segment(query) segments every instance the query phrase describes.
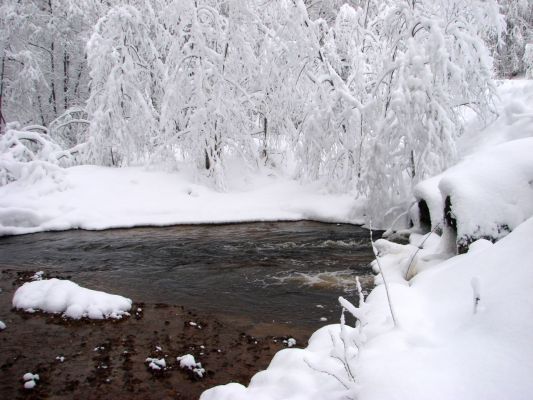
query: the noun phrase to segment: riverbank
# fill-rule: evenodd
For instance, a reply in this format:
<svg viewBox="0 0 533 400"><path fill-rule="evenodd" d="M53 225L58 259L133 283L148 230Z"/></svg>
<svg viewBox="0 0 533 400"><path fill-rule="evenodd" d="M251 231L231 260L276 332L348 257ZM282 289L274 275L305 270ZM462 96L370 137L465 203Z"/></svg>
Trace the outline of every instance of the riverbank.
<svg viewBox="0 0 533 400"><path fill-rule="evenodd" d="M291 337L296 339L296 347L305 346L313 328L297 327L280 324L253 324L250 320L198 313L177 305L136 303L131 317L117 321L66 320L61 317L39 313L30 314L11 310L11 301L14 292L34 271L21 272L2 268L0 284L0 310L7 328L0 333L0 392L5 399L26 399L97 399L104 398L127 399L159 399L164 398L197 399L203 391L215 385L231 381L246 384L255 373L266 368L276 352L288 345L284 341ZM201 379L179 367L176 357L192 353L207 371L205 377ZM37 373L41 377L36 387L30 391L23 388L22 376L28 372ZM145 361L147 357L166 358L167 369L163 371L151 370Z"/></svg>
<svg viewBox="0 0 533 400"><path fill-rule="evenodd" d="M235 171L236 179L229 186L227 192L219 192L196 180L185 172L170 173L151 170L142 167L112 168L86 165L50 171L29 169L23 178L0 187L0 235L13 235L47 231L76 229L97 230L146 226L169 226L179 224L214 224L244 222L313 220L325 222L364 223L360 209L362 204L355 201L352 194L329 194L322 184L302 184L269 170L254 173Z"/></svg>

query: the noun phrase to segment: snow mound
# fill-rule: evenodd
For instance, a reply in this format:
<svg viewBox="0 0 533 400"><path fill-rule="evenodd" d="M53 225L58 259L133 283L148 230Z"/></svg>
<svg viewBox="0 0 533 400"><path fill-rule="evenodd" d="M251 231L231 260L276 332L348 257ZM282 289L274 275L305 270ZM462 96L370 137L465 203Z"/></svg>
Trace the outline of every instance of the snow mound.
<svg viewBox="0 0 533 400"><path fill-rule="evenodd" d="M132 301L127 298L81 287L73 282L68 280L61 280L55 279L35 281L25 283L15 292L12 303L15 308L29 311L40 310L50 313L61 313L66 317L74 319L78 319L85 317L92 319L101 319L110 318L119 319L127 315L132 305Z"/></svg>
<svg viewBox="0 0 533 400"><path fill-rule="evenodd" d="M473 155L445 172L439 184L443 199L449 198L451 202L451 214L457 222L457 234L458 244L466 244L478 238L488 238L496 241L506 235L527 219L533 215L533 138L526 138L505 143Z"/></svg>
<svg viewBox="0 0 533 400"><path fill-rule="evenodd" d="M32 389L36 386L37 382L40 378L38 374L34 374L29 372L23 375L24 387L26 389Z"/></svg>
<svg viewBox="0 0 533 400"><path fill-rule="evenodd" d="M178 357L175 359L179 362L180 368L190 370L196 376L202 379L205 373L205 370L200 362L196 362L194 356L190 354L188 354Z"/></svg>

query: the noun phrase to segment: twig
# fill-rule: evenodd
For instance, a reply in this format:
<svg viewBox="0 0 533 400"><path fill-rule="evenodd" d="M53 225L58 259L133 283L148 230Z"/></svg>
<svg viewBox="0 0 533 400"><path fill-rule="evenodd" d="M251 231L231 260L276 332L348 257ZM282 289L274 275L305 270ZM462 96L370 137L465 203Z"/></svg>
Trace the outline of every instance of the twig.
<svg viewBox="0 0 533 400"><path fill-rule="evenodd" d="M319 369L312 366L308 360L304 359L304 363L311 369L317 372L322 373L323 373L332 377L338 381L346 390L349 390L349 386L344 382L337 376L328 371Z"/></svg>
<svg viewBox="0 0 533 400"><path fill-rule="evenodd" d="M372 227L371 221L369 221L370 233L370 238L372 246L373 252L375 256L379 271L382 277L388 302L389 307L393 322L395 327L398 327L398 325L396 317L394 312L390 294L389 291L388 284L377 253L374 246Z"/></svg>
<svg viewBox="0 0 533 400"><path fill-rule="evenodd" d="M422 242L418 248L413 254L411 258L409 263L408 268L405 275L405 279L407 279L408 276L414 260L417 254L423 247L428 238L434 233L440 225L440 223L438 223L433 229L426 237Z"/></svg>

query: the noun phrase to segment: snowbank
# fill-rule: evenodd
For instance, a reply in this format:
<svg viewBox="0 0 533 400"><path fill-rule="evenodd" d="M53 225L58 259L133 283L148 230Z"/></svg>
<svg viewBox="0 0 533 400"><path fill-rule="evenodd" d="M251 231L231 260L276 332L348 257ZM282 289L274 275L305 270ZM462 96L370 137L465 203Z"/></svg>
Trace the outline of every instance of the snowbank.
<svg viewBox="0 0 533 400"><path fill-rule="evenodd" d="M332 375L336 375L342 378L345 374L344 367L329 355L332 350L332 337L338 336L340 330L338 325L330 325L320 329L313 334L306 349L285 349L276 353L267 370L257 373L252 379L248 387L236 383L232 383L210 389L201 395L200 400L269 400L273 399L300 400L316 400L344 398L346 392L343 387Z"/></svg>
<svg viewBox="0 0 533 400"><path fill-rule="evenodd" d="M225 193L215 191L203 185L192 183L192 179L186 173L169 173L150 171L143 168L110 168L90 166L80 166L61 170L61 175L47 175L38 180L19 180L0 187L0 235L20 234L51 230L82 229L100 229L149 225L160 226L179 224L214 223L311 219L329 222L342 222L363 223L354 216L355 201L352 195L326 195L320 185L301 185L289 179L265 173L251 176L242 175L240 181L236 183Z"/></svg>
<svg viewBox="0 0 533 400"><path fill-rule="evenodd" d="M201 400L345 399L354 398L362 400L402 399L418 400L483 399L487 400L507 398L517 400L533 398L533 318L533 301L531 295L533 284L533 248L530 241L533 236L533 219L529 219L495 245L483 239L473 244L469 252L434 264L408 283L403 277L409 254L417 246L386 245L384 240L380 246L384 268L389 284L398 326L394 328L383 284L377 285L361 308L352 308L363 322L356 328L345 327L346 346L342 346L340 325L326 326L313 335L306 349L286 349L277 353L268 369L255 375L247 387L234 383L213 388L203 393ZM426 257L442 248L434 234L427 243ZM421 235L414 235L414 244L420 245Z"/></svg>
<svg viewBox="0 0 533 400"><path fill-rule="evenodd" d="M414 189L414 195L417 201L424 200L428 206L432 229L442 222L445 199L439 188L441 181L446 178L445 187L456 194L456 203L462 202L463 197L467 199L469 204L456 204L453 211L458 214L461 231L458 235L481 237L497 234L492 238L496 239L509 232L503 231L498 234L498 228L513 222L521 223L532 214L522 208L523 202L519 200L524 216L510 215L514 211L509 209L509 205L513 203L512 197L516 195L522 196L530 185L517 175L529 173L522 168L528 163L527 152L531 147L530 142L519 140L533 137L533 81L521 80L498 81L498 98L496 102L499 117L487 127L473 115L466 115L468 121L465 134L460 138L457 146L464 161L444 173L420 182ZM490 220L478 227L476 224L488 215ZM512 149L503 144L516 141ZM502 214L496 210L502 206L507 209ZM419 225L417 212L412 221ZM512 170L516 167L520 168L515 175ZM520 150L521 145L527 146ZM492 202L493 197L497 202ZM477 213L484 210L487 212Z"/></svg>
<svg viewBox="0 0 533 400"><path fill-rule="evenodd" d="M525 138L494 146L468 156L465 160L441 174L422 182L415 187L414 194L418 201L425 200L431 217L431 228L442 222L445 205L445 199L449 197L451 204L451 216L455 219L457 227L457 243L463 246L479 238L497 240L506 235L524 221L533 215L533 144L533 138Z"/></svg>
<svg viewBox="0 0 533 400"><path fill-rule="evenodd" d="M66 317L77 319L87 317L91 319L120 318L127 315L132 305L132 301L124 297L84 288L68 280L49 279L24 283L15 293L12 301L13 307L31 312L38 310L51 313L61 313Z"/></svg>
<svg viewBox="0 0 533 400"><path fill-rule="evenodd" d="M467 244L474 239L482 238L499 239L506 235L524 221L533 215L533 138L526 138L505 143L473 155L445 172L439 184L443 199L450 198L452 216L457 220L457 236L459 244Z"/></svg>

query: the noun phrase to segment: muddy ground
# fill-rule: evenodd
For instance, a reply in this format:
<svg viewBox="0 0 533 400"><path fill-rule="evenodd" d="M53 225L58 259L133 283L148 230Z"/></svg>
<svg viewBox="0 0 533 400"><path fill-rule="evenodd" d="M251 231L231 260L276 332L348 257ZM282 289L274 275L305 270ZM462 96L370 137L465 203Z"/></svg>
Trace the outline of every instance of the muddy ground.
<svg viewBox="0 0 533 400"><path fill-rule="evenodd" d="M304 347L313 329L271 324L255 324L247 320L222 316L201 315L177 305L157 304L135 304L131 317L117 321L67 320L61 317L40 313L30 314L13 310L11 304L14 291L32 275L33 271L19 272L3 268L0 277L0 318L8 327L0 333L0 399L198 399L203 391L215 385L236 382L247 384L255 373L267 367L274 354L286 346L282 341L292 336L297 340L297 347ZM201 380L186 370L180 369L175 357L192 353L206 370L206 376ZM165 357L168 367L163 371L154 371L148 368L147 357ZM27 372L39 374L40 380L33 390L24 389L22 377Z"/></svg>

